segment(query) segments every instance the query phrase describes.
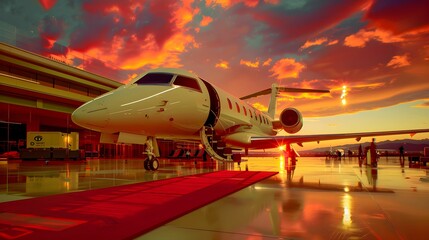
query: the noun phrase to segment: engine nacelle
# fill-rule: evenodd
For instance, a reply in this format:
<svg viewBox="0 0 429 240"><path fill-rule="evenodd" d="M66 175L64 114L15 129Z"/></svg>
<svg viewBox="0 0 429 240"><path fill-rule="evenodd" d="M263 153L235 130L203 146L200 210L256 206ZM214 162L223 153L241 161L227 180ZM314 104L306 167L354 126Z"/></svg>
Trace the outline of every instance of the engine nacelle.
<svg viewBox="0 0 429 240"><path fill-rule="evenodd" d="M300 131L303 125L303 121L301 113L296 109L294 108L285 108L281 113L279 119L285 131L291 134L298 133L296 132Z"/></svg>

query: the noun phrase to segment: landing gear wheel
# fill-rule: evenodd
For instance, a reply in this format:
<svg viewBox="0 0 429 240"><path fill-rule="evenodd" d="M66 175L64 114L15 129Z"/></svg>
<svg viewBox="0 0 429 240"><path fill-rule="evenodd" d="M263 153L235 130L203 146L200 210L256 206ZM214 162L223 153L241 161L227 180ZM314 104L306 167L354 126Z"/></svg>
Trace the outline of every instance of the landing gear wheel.
<svg viewBox="0 0 429 240"><path fill-rule="evenodd" d="M150 161L147 157L144 161L144 166L145 170L149 170L147 171L151 170L150 165Z"/></svg>
<svg viewBox="0 0 429 240"><path fill-rule="evenodd" d="M151 170L156 171L158 169L159 165L159 163L157 159L155 158L149 161L149 166Z"/></svg>

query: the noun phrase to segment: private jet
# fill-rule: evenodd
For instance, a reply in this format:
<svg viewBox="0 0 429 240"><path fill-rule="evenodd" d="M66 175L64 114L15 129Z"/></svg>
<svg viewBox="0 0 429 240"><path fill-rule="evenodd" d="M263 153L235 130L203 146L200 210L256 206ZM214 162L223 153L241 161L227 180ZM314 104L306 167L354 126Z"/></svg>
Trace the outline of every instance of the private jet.
<svg viewBox="0 0 429 240"><path fill-rule="evenodd" d="M414 134L422 132L429 132L429 129L424 129L355 133L308 135L298 135L276 136L282 130L290 134L298 133L303 125L303 117L297 109L290 107L284 109L276 120L276 98L280 92L296 92L329 93L328 90L287 88L273 84L270 88L239 98L228 93L190 72L180 69L169 69L161 68L148 71L138 76L129 83L96 98L82 105L72 113L72 121L82 127L100 132L100 143L112 143L145 144L147 157L144 162L146 170L158 170L158 164L159 150L156 139L165 139L200 142L209 156L214 159L222 161L240 161L241 155L231 153L236 148L245 149L246 153L248 149L267 149L285 146L289 152L291 144L301 145L305 142L350 138L355 138L358 142L361 137L402 134ZM244 100L266 94L271 94L268 112L262 112L245 102Z"/></svg>

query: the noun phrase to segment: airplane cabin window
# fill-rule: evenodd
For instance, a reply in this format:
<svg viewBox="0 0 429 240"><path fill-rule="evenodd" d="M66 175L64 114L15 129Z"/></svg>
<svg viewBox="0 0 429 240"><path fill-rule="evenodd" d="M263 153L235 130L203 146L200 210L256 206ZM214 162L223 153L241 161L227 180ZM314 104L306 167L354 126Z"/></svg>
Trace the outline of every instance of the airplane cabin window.
<svg viewBox="0 0 429 240"><path fill-rule="evenodd" d="M247 116L247 112L245 106L243 106L243 111L245 116Z"/></svg>
<svg viewBox="0 0 429 240"><path fill-rule="evenodd" d="M236 108L238 113L240 113L240 107L236 101L235 105L236 103Z"/></svg>
<svg viewBox="0 0 429 240"><path fill-rule="evenodd" d="M178 75L175 80L173 84L179 86L181 86L189 88L197 91L202 92L202 91L196 79L191 78Z"/></svg>
<svg viewBox="0 0 429 240"><path fill-rule="evenodd" d="M229 98L227 98L228 103L230 111L231 109L232 111L232 104Z"/></svg>
<svg viewBox="0 0 429 240"><path fill-rule="evenodd" d="M162 73L149 73L145 75L137 81L135 83L139 85L153 85L160 84L162 85L167 84L167 86L170 82L173 76L172 74Z"/></svg>

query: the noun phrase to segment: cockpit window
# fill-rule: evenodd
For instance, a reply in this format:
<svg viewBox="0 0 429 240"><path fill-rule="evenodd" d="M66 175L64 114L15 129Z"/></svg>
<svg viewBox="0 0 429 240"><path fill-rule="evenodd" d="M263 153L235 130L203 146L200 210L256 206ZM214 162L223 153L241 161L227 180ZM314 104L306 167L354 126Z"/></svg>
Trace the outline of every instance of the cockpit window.
<svg viewBox="0 0 429 240"><path fill-rule="evenodd" d="M137 81L135 83L139 85L154 85L158 84L162 85L169 84L173 76L172 74L164 73L149 73L145 75Z"/></svg>
<svg viewBox="0 0 429 240"><path fill-rule="evenodd" d="M201 92L201 89L196 79L183 76L178 75L175 80L173 84L179 86L187 87L188 88Z"/></svg>

